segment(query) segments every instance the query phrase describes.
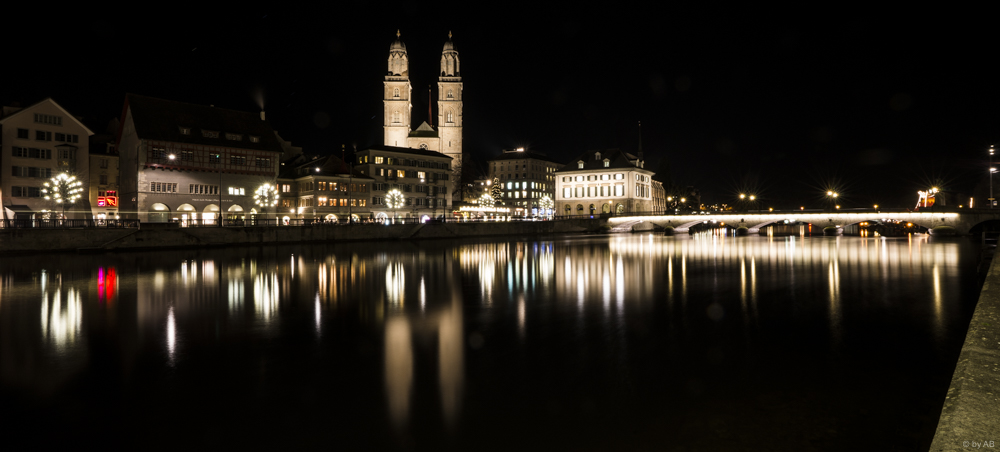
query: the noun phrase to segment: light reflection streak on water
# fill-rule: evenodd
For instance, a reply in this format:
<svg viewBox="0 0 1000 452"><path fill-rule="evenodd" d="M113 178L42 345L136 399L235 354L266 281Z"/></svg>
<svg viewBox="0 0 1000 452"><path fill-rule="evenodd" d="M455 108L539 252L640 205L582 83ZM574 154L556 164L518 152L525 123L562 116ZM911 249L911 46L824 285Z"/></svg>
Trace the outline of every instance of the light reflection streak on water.
<svg viewBox="0 0 1000 452"><path fill-rule="evenodd" d="M168 362L170 366L174 366L175 362L176 342L176 329L174 311L173 305L168 310L166 326L166 343L168 354Z"/></svg>
<svg viewBox="0 0 1000 452"><path fill-rule="evenodd" d="M401 262L395 262L390 264L386 268L386 274L385 278L386 290L386 298L390 305L401 309L404 305L405 299L405 271Z"/></svg>
<svg viewBox="0 0 1000 452"><path fill-rule="evenodd" d="M41 330L43 338L58 352L64 351L66 347L73 344L78 338L82 324L83 310L80 294L73 288L66 290L65 306L62 299L62 289L58 287L52 294L50 298L45 291L42 292L41 315Z"/></svg>
<svg viewBox="0 0 1000 452"><path fill-rule="evenodd" d="M933 298L935 318L934 321L934 330L937 337L942 338L944 334L943 311L943 304L941 286L941 279L939 267L936 262L933 267Z"/></svg>
<svg viewBox="0 0 1000 452"><path fill-rule="evenodd" d="M836 343L843 328L844 303L855 300L845 300L841 289L846 277L853 282L872 275L882 281L889 281L893 275L904 273L915 276L926 284L928 293L934 292L934 303L943 303L941 283L955 277L958 265L958 243L937 243L932 247L926 245L927 236L909 236L905 244L900 239L884 238L851 238L845 237L827 238L817 237L804 239L800 237L727 239L739 243L739 252L726 248L725 242L713 247L709 242L712 236L695 236L688 238L663 237L659 245L655 243L646 250L639 250L640 239L608 241L610 249L628 258L663 259L666 270L668 295L673 293L673 257L680 255L682 296L685 292L686 259L692 259L700 265L709 261L732 262L732 266L740 266L740 302L745 297L753 317L757 317L757 289L756 266L759 264L783 273L788 280L784 285L793 297L796 286L795 275L801 271L809 273L822 269L825 274L829 291L826 302L830 328ZM934 323L943 325L944 307L934 306ZM864 244L846 247L847 241L861 241L876 240L874 249ZM746 276L746 256L749 256L749 282ZM749 292L743 293L745 284L749 284ZM841 271L842 267L848 270L847 274ZM758 255L763 262L757 262ZM626 276L627 281L634 276Z"/></svg>
<svg viewBox="0 0 1000 452"><path fill-rule="evenodd" d="M390 420L397 429L404 427L408 420L410 408L410 399L413 377L413 353L410 326L407 318L403 316L392 316L386 321L385 330L384 360L386 395Z"/></svg>
<svg viewBox="0 0 1000 452"><path fill-rule="evenodd" d="M230 315L237 315L243 308L245 297L245 292L242 267L237 266L230 266L226 268L227 294L228 308Z"/></svg>
<svg viewBox="0 0 1000 452"><path fill-rule="evenodd" d="M277 315L278 311L279 296L278 291L279 290L278 277L274 271L269 274L259 274L254 277L254 305L257 318L266 323L270 322L273 317Z"/></svg>
<svg viewBox="0 0 1000 452"><path fill-rule="evenodd" d="M315 318L315 325L317 336L321 336L321 314L322 312L319 293L317 291L315 298L314 306Z"/></svg>

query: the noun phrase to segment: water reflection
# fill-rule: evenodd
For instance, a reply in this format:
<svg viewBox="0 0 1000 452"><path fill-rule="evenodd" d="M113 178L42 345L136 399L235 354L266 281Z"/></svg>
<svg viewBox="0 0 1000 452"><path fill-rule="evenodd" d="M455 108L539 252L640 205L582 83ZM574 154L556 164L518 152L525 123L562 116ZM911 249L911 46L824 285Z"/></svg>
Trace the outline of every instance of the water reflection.
<svg viewBox="0 0 1000 452"><path fill-rule="evenodd" d="M653 399L676 388L697 386L706 398L729 370L722 367L737 355L752 371L754 346L776 335L782 341L803 342L812 354L864 350L870 331L927 330L912 343L949 341L967 309L958 300L969 248L961 242L930 242L925 238L730 237L708 234L674 238L640 234L534 240L365 244L185 251L101 257L95 266L74 256L40 259L27 267L0 262L0 376L5 384L33 388L48 384L54 393L77 391L81 381L108 379L132 387L158 386L148 375L167 380L178 405L197 406L203 399L173 387L199 388L192 375L214 382L235 376L234 394L224 402L235 407L262 403L264 411L279 411L289 399L328 404L344 419L358 416L357 423L417 437L432 425L460 429L509 408L513 413L557 411L572 421L579 420L577 394L564 382L579 382L598 410L626 413L647 405L616 406L624 398ZM542 395L537 403L522 396L533 391Z"/></svg>

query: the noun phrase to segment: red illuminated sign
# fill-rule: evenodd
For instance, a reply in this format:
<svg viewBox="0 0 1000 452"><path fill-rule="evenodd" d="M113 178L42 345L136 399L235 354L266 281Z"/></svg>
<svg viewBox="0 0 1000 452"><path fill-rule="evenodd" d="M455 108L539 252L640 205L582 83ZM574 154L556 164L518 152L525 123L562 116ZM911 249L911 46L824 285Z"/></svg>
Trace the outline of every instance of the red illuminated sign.
<svg viewBox="0 0 1000 452"><path fill-rule="evenodd" d="M98 198L98 206L102 207L109 206L118 206L118 198L115 196L103 196Z"/></svg>

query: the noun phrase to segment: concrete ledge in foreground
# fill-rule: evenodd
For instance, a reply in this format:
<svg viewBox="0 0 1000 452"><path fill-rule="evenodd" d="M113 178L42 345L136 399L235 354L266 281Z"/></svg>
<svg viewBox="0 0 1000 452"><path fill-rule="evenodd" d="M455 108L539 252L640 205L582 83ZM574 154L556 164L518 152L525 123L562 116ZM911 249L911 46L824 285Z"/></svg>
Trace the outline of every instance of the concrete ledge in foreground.
<svg viewBox="0 0 1000 452"><path fill-rule="evenodd" d="M1000 450L1000 256L996 256L992 262L971 322L946 398L930 451L982 450Z"/></svg>

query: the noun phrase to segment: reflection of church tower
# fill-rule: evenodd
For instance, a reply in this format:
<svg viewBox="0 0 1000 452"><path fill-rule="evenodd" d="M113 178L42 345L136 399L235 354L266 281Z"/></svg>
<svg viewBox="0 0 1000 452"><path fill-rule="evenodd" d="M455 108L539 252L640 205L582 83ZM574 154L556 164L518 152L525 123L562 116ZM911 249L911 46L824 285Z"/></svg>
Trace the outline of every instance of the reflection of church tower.
<svg viewBox="0 0 1000 452"><path fill-rule="evenodd" d="M451 38L451 32L449 32L449 39L444 45L441 60L441 68L438 85L439 90L438 111L438 135L440 139L440 146L439 151L453 158L453 169L457 171L461 168L462 160L462 109L463 105L462 94L463 85L460 73L459 57Z"/></svg>
<svg viewBox="0 0 1000 452"><path fill-rule="evenodd" d="M390 45L390 54L388 60L388 71L385 77L384 86L384 145L406 147L410 131L412 106L410 102L411 90L408 74L408 59L405 46L399 38L400 34L397 30L397 39Z"/></svg>

